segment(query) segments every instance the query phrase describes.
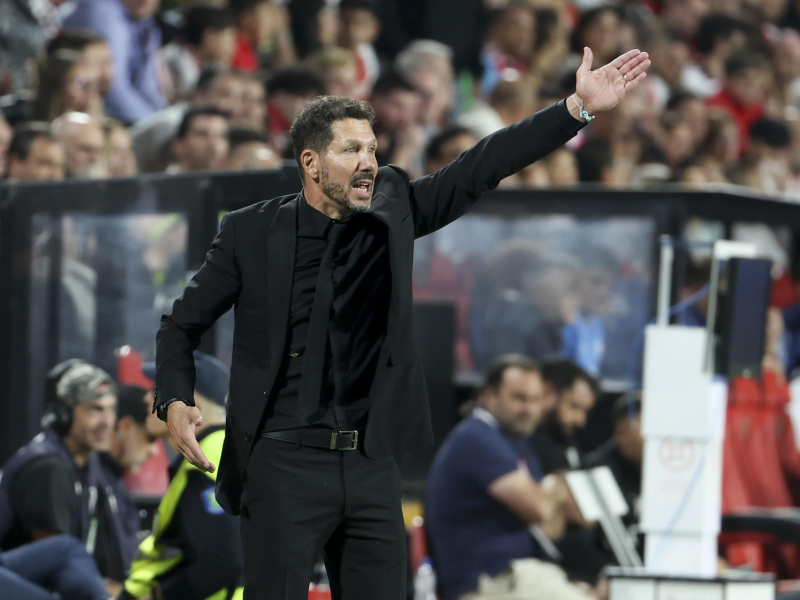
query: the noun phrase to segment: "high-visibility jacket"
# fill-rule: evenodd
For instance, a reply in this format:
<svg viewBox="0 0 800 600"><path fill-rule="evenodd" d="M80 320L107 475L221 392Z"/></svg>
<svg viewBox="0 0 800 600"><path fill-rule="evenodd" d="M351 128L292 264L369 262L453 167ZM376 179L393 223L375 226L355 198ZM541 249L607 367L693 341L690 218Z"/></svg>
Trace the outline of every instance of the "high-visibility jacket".
<svg viewBox="0 0 800 600"><path fill-rule="evenodd" d="M135 598L141 598L151 593L153 589L159 585L159 579L181 563L183 555L180 549L164 544L162 537L172 520L182 495L187 485L189 474L192 470L199 470L185 459L183 459L158 507L154 520L152 534L142 541L138 549L138 554L133 562L130 574L125 583L125 590ZM200 448L211 463L219 464L225 433L223 429L211 433L199 441ZM224 588L209 596L206 600L243 600L243 588L239 587L234 590ZM215 481L218 470L211 473L204 473L211 481Z"/></svg>

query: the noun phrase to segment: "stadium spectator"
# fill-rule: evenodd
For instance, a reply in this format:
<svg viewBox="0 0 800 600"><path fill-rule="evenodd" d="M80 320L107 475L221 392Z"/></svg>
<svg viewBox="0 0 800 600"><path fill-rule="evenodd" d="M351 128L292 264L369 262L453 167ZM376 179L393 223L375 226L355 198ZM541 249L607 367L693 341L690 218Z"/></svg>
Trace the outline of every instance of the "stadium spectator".
<svg viewBox="0 0 800 600"><path fill-rule="evenodd" d="M130 566L126 562L126 540L120 532L126 531L118 510L118 501L101 465L98 453L110 449L113 435L117 402L117 388L110 376L99 368L84 361L73 359L60 364L48 373L45 389L45 413L42 420L44 431L16 453L3 467L3 478L0 482L0 514L4 515L0 527L0 549L9 550L30 542L55 535L68 534L77 537L90 549L101 574L109 578L122 574Z"/></svg>
<svg viewBox="0 0 800 600"><path fill-rule="evenodd" d="M348 50L334 46L330 46L319 50L311 55L306 60L306 65L323 81L326 94L363 99L358 97L356 59L355 54Z"/></svg>
<svg viewBox="0 0 800 600"><path fill-rule="evenodd" d="M520 74L528 73L536 42L536 20L533 8L525 0L514 0L497 12L491 22L480 59L484 70L481 82L481 93L486 98L490 97L496 85L502 78L511 76L506 70L512 70Z"/></svg>
<svg viewBox="0 0 800 600"><path fill-rule="evenodd" d="M172 150L177 162L168 168L167 173L177 173L221 169L228 154L229 142L228 144L229 122L227 114L214 107L206 106L191 108L184 116L175 139L172 144Z"/></svg>
<svg viewBox="0 0 800 600"><path fill-rule="evenodd" d="M783 121L769 118L760 118L751 125L749 132L749 143L745 160L754 165L758 173L758 183L756 187L768 193L782 193L787 190L791 176L789 160L789 150L791 143L791 131Z"/></svg>
<svg viewBox="0 0 800 600"><path fill-rule="evenodd" d="M446 166L457 159L461 153L475 145L478 141L468 129L459 127L452 127L443 131L431 139L425 151L425 174L433 173Z"/></svg>
<svg viewBox="0 0 800 600"><path fill-rule="evenodd" d="M688 65L682 75L682 86L685 91L703 98L711 97L720 92L725 73L725 64L732 54L744 48L753 29L746 23L728 14L710 14L701 21L696 40L698 53L694 62Z"/></svg>
<svg viewBox="0 0 800 600"><path fill-rule="evenodd" d="M732 118L737 127L739 136L739 155L746 153L750 126L759 118L764 115L767 89L772 82L768 60L763 54L747 49L743 49L731 55L725 65L725 76L722 89L718 94L709 99L708 105L722 109Z"/></svg>
<svg viewBox="0 0 800 600"><path fill-rule="evenodd" d="M121 478L122 474L127 471L136 472L142 465L155 451L154 444L155 438L147 433L145 426L147 414L145 403L148 390L134 385L119 385L118 392L117 419L115 425L115 434L112 438L107 456L113 460L112 470L117 478ZM109 461L104 461L104 465L109 465Z"/></svg>
<svg viewBox="0 0 800 600"><path fill-rule="evenodd" d="M376 154L379 165L395 164L411 172L418 170L423 166L416 164L426 144L426 136L422 128L418 125L421 103L421 97L409 80L395 70L386 70L376 82L372 94L371 103L375 111L376 121L373 129L378 141L378 150Z"/></svg>
<svg viewBox="0 0 800 600"><path fill-rule="evenodd" d="M111 118L106 118L103 122L103 129L105 142L104 151L109 177L131 177L138 173L136 158L133 152L130 134L123 124Z"/></svg>
<svg viewBox="0 0 800 600"><path fill-rule="evenodd" d="M688 39L694 37L698 32L702 19L707 16L711 9L713 3L706 0L671 0L665 4L659 14L659 18L668 29L676 31ZM741 9L740 2L729 4L728 10L735 12ZM725 3L720 3L721 8Z"/></svg>
<svg viewBox="0 0 800 600"><path fill-rule="evenodd" d="M498 81L491 93L488 104L481 102L470 110L461 114L456 120L457 124L470 130L476 138L480 139L506 126L519 121L534 112L536 101L536 91L532 80L526 77L521 79L515 75L510 79L502 79Z"/></svg>
<svg viewBox="0 0 800 600"><path fill-rule="evenodd" d="M0 96L16 91L30 88L35 70L32 63L43 51L48 40L57 34L61 26L60 1L38 2L32 0L0 1Z"/></svg>
<svg viewBox="0 0 800 600"><path fill-rule="evenodd" d="M246 129L232 129L229 134L229 155L226 162L226 170L237 171L281 168L282 160L269 144L266 135L259 131Z"/></svg>
<svg viewBox="0 0 800 600"><path fill-rule="evenodd" d="M63 115L53 122L53 132L64 147L66 172L67 177L74 178L101 179L108 176L108 171L106 163L103 159L103 149L105 141L101 126L89 115L83 113L71 112Z"/></svg>
<svg viewBox="0 0 800 600"><path fill-rule="evenodd" d="M773 54L775 78L775 88L771 99L773 106L771 113L780 115L784 107L800 105L800 33L792 30L785 30L781 35L775 46Z"/></svg>
<svg viewBox="0 0 800 600"><path fill-rule="evenodd" d="M504 355L496 359L487 372L485 383L474 412L454 429L443 443L430 470L426 494L426 526L441 595L445 600L490 598L489 588L520 598L575 600L588 598L568 581L557 566L543 562L553 547L547 538L559 538L568 519L581 520L563 481L553 476L545 480L538 460L526 441L542 417L546 402L542 378L535 362L521 355Z"/></svg>
<svg viewBox="0 0 800 600"><path fill-rule="evenodd" d="M56 139L52 132L49 124L42 122L29 122L15 128L8 154L8 179L13 182L22 181L59 181L64 178L65 162L65 155L63 147Z"/></svg>
<svg viewBox="0 0 800 600"><path fill-rule="evenodd" d="M170 485L158 508L155 531L142 542L119 600L131 600L135 598L186 598L241 597L242 590L236 588L242 576L243 562L239 533L239 519L226 514L214 498L215 473L204 473L179 455L170 468ZM197 427L196 436L201 449L209 460L219 461L225 436L226 404L229 380L229 371L217 358L195 351L196 378L194 401L202 417L202 424ZM149 404L146 426L150 434L166 439L170 444L174 444L167 425L154 415ZM145 363L141 369L147 378L155 379L155 363Z"/></svg>
<svg viewBox="0 0 800 600"><path fill-rule="evenodd" d="M106 479L112 488L117 502L118 519L122 527L120 535L124 541L122 545L123 557L120 563L129 566L135 556L141 527L139 510L129 493L124 480L125 474L131 472L135 473L156 450L154 443L156 438L148 433L145 426L147 415L146 398L148 391L137 386L121 385L118 394L117 419L108 452L99 454ZM126 570L110 576L114 581L121 582L127 577ZM120 584L114 591L117 594L123 590Z"/></svg>
<svg viewBox="0 0 800 600"><path fill-rule="evenodd" d="M352 52L356 58L356 85L353 95L359 99L368 97L380 73L380 64L373 45L377 40L382 28L377 0L342 0L339 5L338 45L343 48Z"/></svg>
<svg viewBox="0 0 800 600"><path fill-rule="evenodd" d="M580 301L579 309L572 322L563 327L561 333L563 342L562 355L573 360L590 374L596 376L601 372L606 356L610 354L606 337L608 327L607 322L612 294L611 284L619 277L619 266L613 254L609 249L586 242L582 244L579 253L581 268L577 278Z"/></svg>
<svg viewBox="0 0 800 600"><path fill-rule="evenodd" d="M103 37L91 31L85 30L73 30L71 31L63 31L49 42L47 46L47 56L52 56L61 49L79 52L83 55L83 60L94 66L99 76L99 92L104 99L109 93L113 79L113 61L110 47Z"/></svg>
<svg viewBox="0 0 800 600"><path fill-rule="evenodd" d="M60 535L29 543L14 550L0 554L0 586L5 600L52 600L55 592L61 600L106 600L110 597L96 565L82 543L73 536Z"/></svg>
<svg viewBox="0 0 800 600"><path fill-rule="evenodd" d="M653 56L652 74L648 73L645 89L649 98L659 110L663 110L675 92L679 90L682 83L682 74L690 59L690 48L686 41L681 37L675 34L657 32L649 42L648 52Z"/></svg>
<svg viewBox="0 0 800 600"><path fill-rule="evenodd" d="M145 119L130 128L134 151L141 172L162 172L174 161L170 146L187 111L193 106L213 106L231 116L243 114L243 77L230 71L214 68L207 68L202 72L190 101L180 102Z"/></svg>
<svg viewBox="0 0 800 600"><path fill-rule="evenodd" d="M395 68L411 82L419 93L422 100L420 120L430 135L437 133L447 126L454 108L455 96L455 77L452 62L453 51L444 44L431 40L416 40L403 50L395 59Z"/></svg>
<svg viewBox="0 0 800 600"><path fill-rule="evenodd" d="M65 29L88 29L101 34L111 47L114 66L114 77L106 102L106 109L109 115L127 124L132 123L161 109L166 105L157 76L157 51L161 44L161 33L153 18L161 0L77 0L75 11L66 18L64 24Z"/></svg>
<svg viewBox="0 0 800 600"><path fill-rule="evenodd" d="M666 108L668 118L675 118L681 122L687 124L692 135L693 148L695 152L706 140L710 129L709 116L710 110L701 97L685 92L678 91L672 94Z"/></svg>
<svg viewBox="0 0 800 600"><path fill-rule="evenodd" d="M548 252L532 241L517 238L509 240L498 246L488 258L484 268L477 273L470 313L473 356L477 367L484 368L503 351L523 352L536 360L542 360L558 353L562 349L561 328L573 320L578 308L575 260L557 253Z"/></svg>
<svg viewBox="0 0 800 600"><path fill-rule="evenodd" d="M547 412L530 441L533 448L540 460L544 474L555 473L580 468L581 460L576 441L575 434L587 425L588 417L597 399L598 389L595 379L574 362L564 358L546 360L541 366L541 375L544 382Z"/></svg>
<svg viewBox="0 0 800 600"><path fill-rule="evenodd" d="M540 425L529 440L534 451L539 458L544 473L562 473L572 470L584 468L583 461L577 446L576 433L586 427L589 415L599 394L597 383L592 377L570 359L547 359L540 368L544 383L546 410ZM615 557L598 542L598 531L572 525L568 525L560 539L555 542L561 558L559 563L569 575L570 579L596 585L602 569L609 564L615 564Z"/></svg>
<svg viewBox="0 0 800 600"><path fill-rule="evenodd" d="M611 6L599 6L583 13L580 17L572 36L572 50L575 55L582 55L584 46L592 49L594 56L594 65L601 65L605 64L620 54L621 40L621 20L617 9Z"/></svg>
<svg viewBox="0 0 800 600"><path fill-rule="evenodd" d="M259 131L266 131L266 89L264 83L259 77L243 75L240 77L242 90L241 111L233 111L233 119L232 124L238 127L248 128Z"/></svg>
<svg viewBox="0 0 800 600"><path fill-rule="evenodd" d="M644 443L641 432L641 399L634 399L630 401L623 395L616 400L612 408L613 428L613 435L608 441L585 457L583 464L586 469L601 466L609 466L628 505L630 511L622 520L629 526L639 521L639 500L641 492L641 484Z"/></svg>
<svg viewBox="0 0 800 600"><path fill-rule="evenodd" d="M166 96L171 103L188 98L195 89L202 70L207 67L229 68L236 48L236 35L235 20L229 11L216 7L200 5L190 9L186 15L180 39L167 44L159 51L161 60L167 68Z"/></svg>
<svg viewBox="0 0 800 600"><path fill-rule="evenodd" d="M231 63L234 68L247 72L273 68L288 64L295 60L295 51L291 35L288 12L285 7L271 0L231 0L230 6L235 15L238 31L236 41L236 49Z"/></svg>
<svg viewBox="0 0 800 600"><path fill-rule="evenodd" d="M80 51L62 49L49 56L39 65L39 91L33 109L33 116L37 120L50 122L66 112L80 112L96 117L102 116L103 102L100 93L100 70L90 63Z"/></svg>
<svg viewBox="0 0 800 600"><path fill-rule="evenodd" d="M309 100L325 93L325 89L322 80L306 67L290 67L276 71L267 83L268 106L267 104L269 138L276 151L282 156L289 156L292 151L290 146L289 129L296 115Z"/></svg>

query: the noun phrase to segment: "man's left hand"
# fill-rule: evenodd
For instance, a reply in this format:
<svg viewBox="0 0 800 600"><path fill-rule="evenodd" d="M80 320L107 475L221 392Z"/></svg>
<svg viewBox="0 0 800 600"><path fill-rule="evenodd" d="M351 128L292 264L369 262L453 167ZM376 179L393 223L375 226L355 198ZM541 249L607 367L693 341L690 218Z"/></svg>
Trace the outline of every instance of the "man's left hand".
<svg viewBox="0 0 800 600"><path fill-rule="evenodd" d="M594 71L591 70L593 53L587 46L584 50L582 63L576 74L576 101L591 115L610 110L616 106L625 96L629 92L639 85L646 77L645 71L651 64L648 53L637 50L632 50L622 55L606 65Z"/></svg>

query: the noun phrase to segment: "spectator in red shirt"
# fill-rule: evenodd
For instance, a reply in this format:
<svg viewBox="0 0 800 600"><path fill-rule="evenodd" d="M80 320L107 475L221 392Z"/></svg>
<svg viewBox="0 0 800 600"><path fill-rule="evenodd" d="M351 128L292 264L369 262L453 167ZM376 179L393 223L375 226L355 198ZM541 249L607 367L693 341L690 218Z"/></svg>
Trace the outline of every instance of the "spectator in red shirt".
<svg viewBox="0 0 800 600"><path fill-rule="evenodd" d="M722 90L708 101L708 106L720 108L730 115L739 130L739 154L743 156L747 149L750 126L765 113L764 103L771 78L770 64L766 57L752 50L744 49L733 54L725 64L725 77Z"/></svg>
<svg viewBox="0 0 800 600"><path fill-rule="evenodd" d="M274 67L292 61L296 58L291 36L289 18L287 10L269 0L231 0L230 7L236 18L238 31L236 42L236 50L231 65L236 69L247 72Z"/></svg>

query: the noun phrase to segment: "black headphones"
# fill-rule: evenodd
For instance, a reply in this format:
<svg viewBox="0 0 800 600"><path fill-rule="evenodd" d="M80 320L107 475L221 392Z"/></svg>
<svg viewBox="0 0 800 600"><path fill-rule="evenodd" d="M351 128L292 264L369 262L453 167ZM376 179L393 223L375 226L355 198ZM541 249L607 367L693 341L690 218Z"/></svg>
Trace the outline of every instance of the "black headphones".
<svg viewBox="0 0 800 600"><path fill-rule="evenodd" d="M70 431L72 420L73 406L65 401L58 393L57 388L60 381L70 370L77 366L87 364L83 359L70 359L55 366L47 373L45 381L44 410L40 425L44 428L51 427L59 436L66 436Z"/></svg>

